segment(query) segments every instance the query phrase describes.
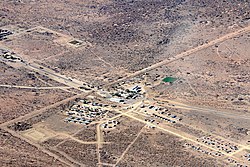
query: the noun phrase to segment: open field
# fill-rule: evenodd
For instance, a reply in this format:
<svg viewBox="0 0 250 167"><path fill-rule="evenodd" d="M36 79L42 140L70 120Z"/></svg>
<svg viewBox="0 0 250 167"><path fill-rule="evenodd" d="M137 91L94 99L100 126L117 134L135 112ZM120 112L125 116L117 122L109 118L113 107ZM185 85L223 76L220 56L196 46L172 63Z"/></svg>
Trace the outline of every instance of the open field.
<svg viewBox="0 0 250 167"><path fill-rule="evenodd" d="M9 133L1 129L0 140L1 150L0 152L1 156L0 161L2 165L11 167L16 166L14 167L23 166L47 166L45 165L55 166L66 167L67 165L60 162L49 155L44 153L43 152L38 150L37 148L22 140L13 136ZM29 153L32 152L32 154Z"/></svg>
<svg viewBox="0 0 250 167"><path fill-rule="evenodd" d="M71 94L63 92L64 91L56 90L52 91L52 90L24 90L16 88L0 88L1 94L0 99L1 109L0 107L1 117L1 121L2 123L21 116L31 112L42 108L64 99L65 97L69 97L72 95Z"/></svg>
<svg viewBox="0 0 250 167"><path fill-rule="evenodd" d="M147 130L141 134L141 135L128 151L128 154L124 158L118 165L123 166L181 166L222 166L221 162L216 162L216 160L211 158L207 156L195 154L185 149L183 146L184 141L179 141L176 137L160 132L152 132L151 130ZM160 154L162 156L156 156Z"/></svg>
<svg viewBox="0 0 250 167"><path fill-rule="evenodd" d="M164 97L177 98L182 99L191 103L210 106L217 108L223 108L234 109L247 112L249 108L249 82L248 84L249 76L249 61L244 44L250 44L249 37L248 33L208 48L191 55L183 60L179 60L157 69L149 78L155 78L155 73L161 75L161 71L168 70L170 75L180 78L180 81L170 86L167 86L163 83L157 84L152 88ZM235 46L234 43L245 43L241 46ZM164 71L161 76L164 77ZM237 48L238 50L233 49L233 47ZM195 63L193 63L195 59Z"/></svg>

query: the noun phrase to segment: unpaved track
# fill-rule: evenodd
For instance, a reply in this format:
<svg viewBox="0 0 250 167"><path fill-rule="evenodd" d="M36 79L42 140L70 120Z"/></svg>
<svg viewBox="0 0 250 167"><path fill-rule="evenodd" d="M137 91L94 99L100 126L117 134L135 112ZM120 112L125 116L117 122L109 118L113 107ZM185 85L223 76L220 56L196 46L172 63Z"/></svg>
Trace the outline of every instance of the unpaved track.
<svg viewBox="0 0 250 167"><path fill-rule="evenodd" d="M101 145L103 138L102 133L100 129L100 125L102 124L97 124L96 129L97 136L96 134L97 140L97 145L96 149L98 162L98 167L102 167L103 166L99 163L101 163L101 159L100 150L102 147L102 143Z"/></svg>
<svg viewBox="0 0 250 167"><path fill-rule="evenodd" d="M82 92L88 92L84 90L79 88L79 87L83 86L83 82L80 81L75 79L70 79L65 76L55 72L52 70L43 66L39 65L35 63L27 63L22 67L24 67L30 70L35 71L48 77L51 78L51 79L68 86L69 87L76 89Z"/></svg>
<svg viewBox="0 0 250 167"><path fill-rule="evenodd" d="M57 133L56 132L57 136L65 137L66 140L72 140L82 144L98 144L98 142L96 141L86 141L80 140L77 138L71 135L64 133ZM110 142L106 142L100 141L99 144L110 144ZM61 142L60 146L62 144ZM59 146L58 144L57 146Z"/></svg>
<svg viewBox="0 0 250 167"><path fill-rule="evenodd" d="M149 122L145 121L142 119L136 117L128 113L123 113L123 115L135 120L136 120L147 125L152 126L153 126L158 129L173 135L190 142L195 143L199 145L214 151L220 151L215 148L209 146L203 143L198 142L194 136L194 138L190 137L189 136L189 135L183 132L182 133L178 133L178 130L174 130L170 128L166 128ZM227 157L231 157L235 154L223 153L225 152L221 153ZM249 147L246 146L242 146L246 149ZM234 159L238 159L236 160L240 161L238 158L234 157Z"/></svg>
<svg viewBox="0 0 250 167"><path fill-rule="evenodd" d="M9 85L0 85L0 87L12 88L25 89L45 90L59 89L66 92L74 94L78 94L77 93L67 90L71 88L72 87L62 86L58 86L42 87L37 87L25 86Z"/></svg>
<svg viewBox="0 0 250 167"><path fill-rule="evenodd" d="M131 147L137 140L140 136L143 131L145 126L143 127L142 128L135 138L128 146L125 151L124 151L120 157L117 161L116 164L113 165L113 167L116 167L123 158L127 152L128 152Z"/></svg>
<svg viewBox="0 0 250 167"><path fill-rule="evenodd" d="M173 135L185 140L189 141L190 142L195 143L199 145L214 151L220 151L203 143L201 143L192 138L190 138L186 136L182 135L185 133L182 134L178 133L166 128L164 128L158 125L150 123L151 122L147 122L143 120L133 116L129 114L125 114L123 115L133 119L143 123L150 126L153 126L158 129ZM225 153L223 152L222 154L228 157L232 157L232 154ZM236 159L235 156L234 158Z"/></svg>
<svg viewBox="0 0 250 167"><path fill-rule="evenodd" d="M18 138L34 146L39 150L48 155L54 158L67 165L70 166L74 167L73 165L67 162L62 159L57 155L45 149L41 146L38 144L32 142L26 138L23 137L19 134L18 133L11 130L6 127L2 127L0 128L8 132L13 136Z"/></svg>
<svg viewBox="0 0 250 167"><path fill-rule="evenodd" d="M75 164L75 165L72 166L76 167L76 165L80 167L86 167L84 166L86 165L82 164L74 159L64 152L59 150L56 148L53 147L51 148L50 149L58 153L71 162Z"/></svg>
<svg viewBox="0 0 250 167"><path fill-rule="evenodd" d="M57 159L63 163L68 165L69 166L75 167L75 165L70 164L62 159L57 155L44 148L38 144L30 141L27 139L23 137L19 134L18 133L13 131L8 128L7 127L7 126L16 122L31 118L40 114L47 111L47 110L52 108L55 107L60 106L58 105L64 104L77 98L84 97L92 93L91 91L90 93L83 95L84 94L78 95L76 95L63 100L53 104L53 105L48 106L25 115L12 120L6 122L1 124L0 127L0 128L5 130L12 134L14 136L23 140L24 140L30 144L36 147L40 150L49 155ZM70 158L67 160L71 160L70 157L63 155L64 156L67 158ZM72 161L75 163L77 162ZM82 166L84 165L79 165Z"/></svg>
<svg viewBox="0 0 250 167"><path fill-rule="evenodd" d="M14 88L27 89L36 89L41 90L46 89L44 90L49 89L68 89L71 87L56 86L58 87L52 86L54 87L39 87L25 86L10 85L0 85L0 87Z"/></svg>
<svg viewBox="0 0 250 167"><path fill-rule="evenodd" d="M154 99L160 101L165 102L169 102L167 103L172 104L175 106L170 106L174 108L179 108L187 110L194 110L198 112L211 114L220 116L221 117L237 119L250 120L250 114L245 114L239 113L232 111L228 111L216 109L205 107L195 106L182 103L177 101L164 99L160 98L156 98Z"/></svg>
<svg viewBox="0 0 250 167"><path fill-rule="evenodd" d="M29 113L23 116L21 116L15 119L8 121L4 123L0 124L0 128L7 126L16 122L17 122L27 119L31 118L40 114L47 111L47 110L58 106L62 104L64 104L77 98L84 97L92 93L92 92L89 93L84 95L82 94L73 96L65 99L61 101L55 103L51 105L35 111Z"/></svg>
<svg viewBox="0 0 250 167"><path fill-rule="evenodd" d="M223 36L211 41L207 43L194 48L176 55L177 56L171 57L169 60L168 58L162 61L145 68L129 75L123 78L109 84L110 85L117 84L115 83L121 82L130 78L134 77L152 70L161 66L164 65L168 64L180 59L188 56L194 53L219 43L232 38L250 31L250 25L246 27L233 32L227 34Z"/></svg>

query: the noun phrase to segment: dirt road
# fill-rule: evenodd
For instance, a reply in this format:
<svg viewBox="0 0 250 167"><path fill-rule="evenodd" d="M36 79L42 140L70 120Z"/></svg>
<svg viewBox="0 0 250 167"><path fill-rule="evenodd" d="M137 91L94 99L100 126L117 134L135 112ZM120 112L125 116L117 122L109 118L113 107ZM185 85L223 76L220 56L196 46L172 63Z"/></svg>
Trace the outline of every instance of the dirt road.
<svg viewBox="0 0 250 167"><path fill-rule="evenodd" d="M0 87L14 88L27 89L36 89L41 90L46 89L44 90L51 89L68 89L71 87L56 86L58 87L52 86L54 87L39 87L25 86L10 85L0 85Z"/></svg>
<svg viewBox="0 0 250 167"><path fill-rule="evenodd" d="M181 53L170 58L168 58L162 61L145 68L129 75L116 81L109 84L110 85L116 84L116 83L124 81L136 76L140 75L159 67L163 65L165 65L173 62L180 59L188 56L203 49L207 48L216 44L232 38L239 35L243 34L250 31L250 26L248 26L246 27L241 29L234 32L229 33L223 36L209 42L194 48L187 51Z"/></svg>
<svg viewBox="0 0 250 167"><path fill-rule="evenodd" d="M27 119L31 118L40 114L47 111L47 110L58 106L62 104L64 104L68 102L76 99L77 98L84 97L92 93L92 92L89 93L84 95L82 94L73 96L65 99L61 101L55 103L51 105L35 111L29 113L23 116L21 116L15 119L8 121L4 123L0 124L0 128L5 127L16 122L17 122Z"/></svg>
<svg viewBox="0 0 250 167"><path fill-rule="evenodd" d="M26 138L23 137L19 134L11 130L6 127L2 127L0 128L8 132L13 136L18 138L34 146L44 153L56 159L65 164L69 166L74 167L73 165L60 158L59 156L45 149L41 146L40 145L30 141Z"/></svg>
<svg viewBox="0 0 250 167"><path fill-rule="evenodd" d="M196 106L192 105L185 104L177 101L164 99L158 98L153 99L155 100L165 102L172 105L171 107L175 108L179 108L187 110L194 110L194 111L206 113L216 115L222 117L228 118L239 119L250 120L250 114L246 114L238 113L234 111L228 111L216 109L205 107Z"/></svg>

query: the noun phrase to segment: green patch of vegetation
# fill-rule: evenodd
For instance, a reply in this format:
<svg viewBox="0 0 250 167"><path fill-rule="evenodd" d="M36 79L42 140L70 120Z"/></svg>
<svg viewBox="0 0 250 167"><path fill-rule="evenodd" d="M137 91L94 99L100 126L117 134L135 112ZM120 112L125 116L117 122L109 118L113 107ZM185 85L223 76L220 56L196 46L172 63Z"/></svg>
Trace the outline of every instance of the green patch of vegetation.
<svg viewBox="0 0 250 167"><path fill-rule="evenodd" d="M164 82L172 83L177 80L177 78L171 77L167 77L162 80Z"/></svg>

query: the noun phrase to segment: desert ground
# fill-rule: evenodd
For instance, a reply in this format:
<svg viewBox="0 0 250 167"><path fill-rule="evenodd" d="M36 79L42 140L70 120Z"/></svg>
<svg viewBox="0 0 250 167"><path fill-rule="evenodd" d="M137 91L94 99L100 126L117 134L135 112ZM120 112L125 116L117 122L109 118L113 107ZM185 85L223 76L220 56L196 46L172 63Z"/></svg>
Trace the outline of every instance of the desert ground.
<svg viewBox="0 0 250 167"><path fill-rule="evenodd" d="M192 167L196 166L213 167L250 167L250 11L250 2L246 0L220 1L204 0L195 1L187 0L154 1L148 0L56 0L1 0L0 5L0 147L0 165L4 167L60 166L65 167L154 167L179 166Z"/></svg>

